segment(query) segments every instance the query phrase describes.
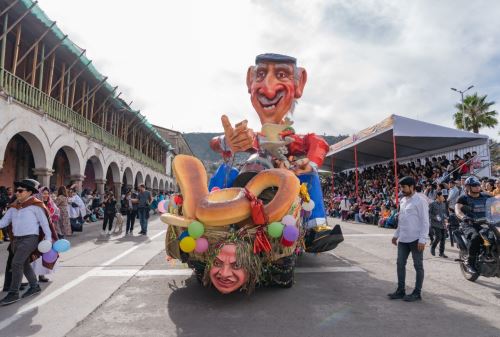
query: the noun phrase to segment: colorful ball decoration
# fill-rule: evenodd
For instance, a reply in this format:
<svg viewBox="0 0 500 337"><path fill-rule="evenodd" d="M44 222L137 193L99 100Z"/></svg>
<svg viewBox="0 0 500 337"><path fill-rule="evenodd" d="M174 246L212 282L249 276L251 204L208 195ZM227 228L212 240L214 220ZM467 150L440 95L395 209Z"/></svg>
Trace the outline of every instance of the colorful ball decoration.
<svg viewBox="0 0 500 337"><path fill-rule="evenodd" d="M278 222L273 222L267 226L267 230L268 234L271 238L280 238L282 235L284 226L282 223Z"/></svg>
<svg viewBox="0 0 500 337"><path fill-rule="evenodd" d="M55 250L51 249L51 250L43 254L42 255L43 262L44 261L48 263L52 263L56 261L57 259L58 254Z"/></svg>
<svg viewBox="0 0 500 337"><path fill-rule="evenodd" d="M209 244L207 239L203 237L199 237L201 238L196 239L196 245L194 251L197 253L203 253L207 251L209 247Z"/></svg>
<svg viewBox="0 0 500 337"><path fill-rule="evenodd" d="M52 248L52 242L48 240L43 240L39 242L38 246L38 250L43 254L49 252Z"/></svg>
<svg viewBox="0 0 500 337"><path fill-rule="evenodd" d="M184 231L179 235L178 240L180 241L186 237L190 236L189 235L188 231L186 230Z"/></svg>
<svg viewBox="0 0 500 337"><path fill-rule="evenodd" d="M167 201L163 200L158 203L157 208L160 214L161 212L162 214L166 212L165 206L165 202Z"/></svg>
<svg viewBox="0 0 500 337"><path fill-rule="evenodd" d="M183 252L188 253L192 252L196 247L196 241L191 237L190 236L183 238L180 242L180 248Z"/></svg>
<svg viewBox="0 0 500 337"><path fill-rule="evenodd" d="M297 240L299 236L299 231L297 227L295 226L288 226L288 225L284 227L283 232L283 237L286 241L290 241L293 242Z"/></svg>
<svg viewBox="0 0 500 337"><path fill-rule="evenodd" d="M311 199L309 202L305 202L302 204L302 208L306 211L312 211L314 209L315 205L314 201Z"/></svg>
<svg viewBox="0 0 500 337"><path fill-rule="evenodd" d="M58 240L54 243L53 248L56 252L61 253L68 251L70 248L70 243L68 240L64 239L59 239L61 240Z"/></svg>
<svg viewBox="0 0 500 337"><path fill-rule="evenodd" d="M193 239L197 239L203 235L204 231L204 226L201 222L197 221L192 221L188 226L188 230L189 234Z"/></svg>
<svg viewBox="0 0 500 337"><path fill-rule="evenodd" d="M296 219L291 215L286 215L282 218L281 222L283 225L288 226L295 226L296 222Z"/></svg>
<svg viewBox="0 0 500 337"><path fill-rule="evenodd" d="M281 240L281 244L286 247L291 247L294 243L294 241L289 241L283 238Z"/></svg>

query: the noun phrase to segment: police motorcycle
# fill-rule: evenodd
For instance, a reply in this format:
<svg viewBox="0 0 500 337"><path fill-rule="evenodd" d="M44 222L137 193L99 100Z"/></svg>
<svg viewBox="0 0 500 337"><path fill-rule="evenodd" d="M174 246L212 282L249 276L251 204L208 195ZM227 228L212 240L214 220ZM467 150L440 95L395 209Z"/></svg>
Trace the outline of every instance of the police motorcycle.
<svg viewBox="0 0 500 337"><path fill-rule="evenodd" d="M459 257L458 261L460 265L461 272L466 279L472 282L476 281L480 276L487 277L500 277L500 198L489 198L486 203L486 218L470 219L468 218L461 222L459 229L455 230L453 234L459 248ZM479 272L475 273L469 273L466 264L467 264L470 242L464 231L465 225L475 225L480 227L479 233L481 240L480 252L477 257L474 267Z"/></svg>

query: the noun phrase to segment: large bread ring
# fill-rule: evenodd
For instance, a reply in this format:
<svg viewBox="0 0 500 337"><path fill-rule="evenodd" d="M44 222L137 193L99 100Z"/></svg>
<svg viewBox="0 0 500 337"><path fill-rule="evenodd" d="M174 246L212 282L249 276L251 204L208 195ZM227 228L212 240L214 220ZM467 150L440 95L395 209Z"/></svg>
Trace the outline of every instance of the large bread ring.
<svg viewBox="0 0 500 337"><path fill-rule="evenodd" d="M273 199L264 207L269 223L281 220L287 213L299 194L300 186L300 181L293 172L285 169L269 169L260 172L253 178L249 181L245 187L256 196L260 195L264 190L270 187L279 187Z"/></svg>
<svg viewBox="0 0 500 337"><path fill-rule="evenodd" d="M196 210L196 218L206 225L209 226L222 226L237 223L249 217L251 213L250 204L244 193L244 189L240 188L227 188L225 189L217 190L210 193L204 198L200 200Z"/></svg>
<svg viewBox="0 0 500 337"><path fill-rule="evenodd" d="M207 226L219 227L237 223L250 217L251 213L250 202L245 196L244 188L229 188L215 191L208 193L206 172L200 160L192 156L178 155L174 158L173 167L175 175L183 196L183 217L190 219L198 219ZM245 187L257 197L268 187L279 187L274 197L264 208L270 222L279 221L289 210L299 193L300 187L300 182L293 172L285 169L271 169L262 171L249 181ZM180 225L185 223L176 219L164 217L165 222L175 225Z"/></svg>
<svg viewBox="0 0 500 337"><path fill-rule="evenodd" d="M194 157L180 154L176 156L173 161L173 170L178 184L179 184L183 197L183 202L182 209L184 217L193 219L195 216L197 206L200 200L208 194L208 188L206 171L200 160Z"/></svg>

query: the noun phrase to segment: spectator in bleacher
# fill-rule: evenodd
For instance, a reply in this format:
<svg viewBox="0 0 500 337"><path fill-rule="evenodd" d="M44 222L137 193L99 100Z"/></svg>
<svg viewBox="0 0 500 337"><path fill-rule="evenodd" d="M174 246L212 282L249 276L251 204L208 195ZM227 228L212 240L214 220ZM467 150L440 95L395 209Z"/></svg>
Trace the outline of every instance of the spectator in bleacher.
<svg viewBox="0 0 500 337"><path fill-rule="evenodd" d="M340 202L341 215L341 219L342 221L346 221L348 217L348 213L350 209L351 205L349 200L346 195Z"/></svg>
<svg viewBox="0 0 500 337"><path fill-rule="evenodd" d="M485 184L484 192L492 196L495 196L494 192L496 187L495 186L495 180L493 179L488 179Z"/></svg>
<svg viewBox="0 0 500 337"><path fill-rule="evenodd" d="M500 195L500 179L497 179L495 183L496 188L495 189L493 192L493 194L495 197Z"/></svg>

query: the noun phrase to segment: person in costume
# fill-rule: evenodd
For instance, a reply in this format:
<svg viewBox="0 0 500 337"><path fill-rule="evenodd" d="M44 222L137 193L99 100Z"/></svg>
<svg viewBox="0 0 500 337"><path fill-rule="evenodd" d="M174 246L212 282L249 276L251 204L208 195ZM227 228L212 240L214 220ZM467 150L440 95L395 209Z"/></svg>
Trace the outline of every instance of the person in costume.
<svg viewBox="0 0 500 337"><path fill-rule="evenodd" d="M0 301L0 305L8 305L20 300L19 292L23 275L24 274L28 280L30 288L21 296L24 298L40 293L41 291L37 278L31 266L30 262L39 258L40 254L37 249L38 243L43 239L57 241L57 235L50 218L49 213L43 202L33 196L38 192L39 183L35 180L31 179L25 179L15 183L17 200L11 204L9 209L0 221L0 229L12 224L12 241L12 250L13 254L11 270L12 272L12 278L8 294ZM45 267L54 267L53 266L45 265ZM39 232L41 227L42 233Z"/></svg>
<svg viewBox="0 0 500 337"><path fill-rule="evenodd" d="M210 142L211 148L222 155L226 160L238 152L252 152L271 159L275 167L287 168L294 171L302 183L306 183L308 192L315 205L307 222L307 228L317 227L326 224L326 219L320 182L317 170L322 164L329 149L327 142L322 138L312 133L301 135L295 133L287 116L292 115L297 101L302 95L307 79L307 73L305 69L297 66L295 58L288 56L276 54L263 54L256 57L255 66L249 66L246 81L252 104L258 114L262 127L262 133L255 133L252 129L248 128L246 120L232 126L227 116L221 118L224 129L224 135L216 137ZM221 175L228 171L225 164L224 169L217 171L222 173L216 174L211 181L210 186L216 185L215 181L221 181ZM221 189L232 185L219 186ZM272 129L278 130L273 135ZM232 177L224 181L232 181Z"/></svg>

